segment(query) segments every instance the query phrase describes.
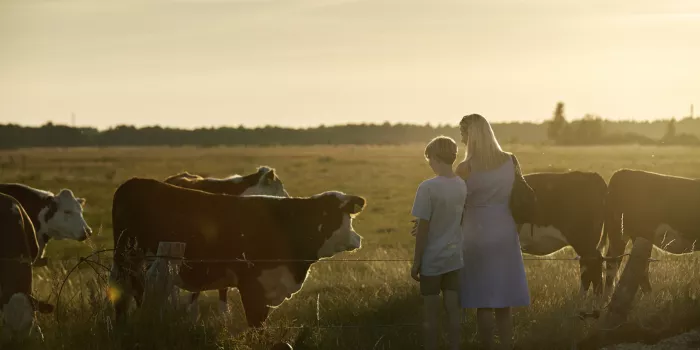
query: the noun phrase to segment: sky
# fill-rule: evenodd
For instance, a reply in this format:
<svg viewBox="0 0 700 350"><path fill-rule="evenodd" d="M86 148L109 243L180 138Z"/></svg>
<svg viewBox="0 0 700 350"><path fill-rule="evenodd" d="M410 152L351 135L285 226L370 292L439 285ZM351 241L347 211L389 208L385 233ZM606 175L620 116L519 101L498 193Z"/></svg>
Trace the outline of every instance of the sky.
<svg viewBox="0 0 700 350"><path fill-rule="evenodd" d="M369 122L456 124L465 114L480 113L492 122L515 121L542 121L551 117L557 100L565 102L567 118L579 118L588 113L611 119L639 120L689 116L692 102L700 110L700 0L683 0L309 0L0 0L0 122L39 125L49 122L82 125L103 128L120 124L155 125L188 128L229 125L302 127Z"/></svg>

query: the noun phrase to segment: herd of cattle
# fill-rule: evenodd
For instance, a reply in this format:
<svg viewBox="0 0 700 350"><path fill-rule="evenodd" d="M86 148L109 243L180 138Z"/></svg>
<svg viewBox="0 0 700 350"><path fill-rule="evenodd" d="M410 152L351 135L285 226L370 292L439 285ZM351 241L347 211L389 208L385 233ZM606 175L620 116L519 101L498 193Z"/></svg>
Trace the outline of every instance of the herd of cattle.
<svg viewBox="0 0 700 350"><path fill-rule="evenodd" d="M140 307L144 293L144 272L161 242L184 242L186 263L179 270L178 287L193 293L189 307L196 312L199 292L218 289L221 309L225 311L227 288L239 289L248 325L255 328L263 324L271 310L300 290L312 263L339 253L360 249L361 237L352 228L352 219L365 208L365 198L334 191L325 192L309 197L290 197L273 168L261 167L255 173L220 179L182 173L163 180L132 178L120 185L114 193L112 207L114 253L109 287L116 319L124 319L132 297ZM533 222L520 225L520 240L523 252L535 255L546 255L570 245L580 257L581 292L585 292L592 286L596 293L611 287L628 240L638 237L649 239L659 248L677 254L695 251L694 241L700 236L700 181L642 171L625 169L615 172L607 185L599 174L592 172L538 173L525 175L526 179L537 195L538 207ZM32 296L32 269L46 265L45 246L52 239L86 240L93 232L84 219L82 209L85 201L66 188L55 194L20 184L0 184L0 307L5 319L4 330L21 331L32 325L34 312L51 313L53 306ZM651 288L647 278L643 288Z"/></svg>

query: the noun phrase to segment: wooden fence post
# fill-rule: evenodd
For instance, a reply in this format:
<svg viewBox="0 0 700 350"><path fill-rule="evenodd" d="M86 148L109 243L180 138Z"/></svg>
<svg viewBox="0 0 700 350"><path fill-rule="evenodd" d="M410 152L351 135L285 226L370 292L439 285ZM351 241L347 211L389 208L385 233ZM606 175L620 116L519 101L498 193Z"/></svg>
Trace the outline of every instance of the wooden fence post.
<svg viewBox="0 0 700 350"><path fill-rule="evenodd" d="M187 243L179 242L159 242L156 258L149 268L146 274L146 290L147 294L145 298L152 304L161 309L170 298L171 305L179 306L179 290L177 286L181 283L179 275L179 268L181 265Z"/></svg>
<svg viewBox="0 0 700 350"><path fill-rule="evenodd" d="M615 328L622 324L627 318L628 313L632 308L633 300L642 281L647 275L649 260L653 246L652 242L641 237L637 237L634 242L629 259L622 274L619 282L612 296L609 306L609 311L602 320L601 325L601 329L610 329Z"/></svg>
<svg viewBox="0 0 700 350"><path fill-rule="evenodd" d="M648 278L648 265L653 245L651 241L643 238L637 237L634 242L629 259L622 274L619 282L613 293L607 312L597 326L593 331L592 335L578 343L578 349L597 349L606 345L616 343L619 339L624 339L629 330L636 328L635 325L628 325L623 327L631 310L635 296L644 278Z"/></svg>

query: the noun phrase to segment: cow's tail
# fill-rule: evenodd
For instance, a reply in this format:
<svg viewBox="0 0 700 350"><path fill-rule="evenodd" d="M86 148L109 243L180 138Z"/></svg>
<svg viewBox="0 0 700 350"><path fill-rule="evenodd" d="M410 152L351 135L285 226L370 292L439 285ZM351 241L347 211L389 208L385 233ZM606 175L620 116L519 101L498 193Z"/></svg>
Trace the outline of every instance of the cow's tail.
<svg viewBox="0 0 700 350"><path fill-rule="evenodd" d="M128 219L128 214L125 210L129 202L128 190L123 189L123 185L118 188L113 197L112 211L113 237L114 246L113 259L109 279L108 296L114 307L116 320L122 319L128 309L131 297L136 297L133 284L134 280L138 277L138 248L135 241L131 237L124 224Z"/></svg>
<svg viewBox="0 0 700 350"><path fill-rule="evenodd" d="M625 246L623 238L623 204L624 199L620 193L620 186L624 186L623 180L624 175L620 170L611 177L608 187L606 199L605 212L604 231L603 236L606 242L606 286L611 287L620 263L618 257L623 255Z"/></svg>
<svg viewBox="0 0 700 350"><path fill-rule="evenodd" d="M602 207L598 213L602 213L602 218L598 217L602 220L602 230L600 230L600 236L599 241L596 248L601 254L605 254L609 246L609 242L608 229L609 226L608 221L614 217L614 214L609 211L614 210L609 199L609 186L605 182L605 181L600 175L596 174L600 183L600 194L601 201L600 205Z"/></svg>
<svg viewBox="0 0 700 350"><path fill-rule="evenodd" d="M609 231L615 224L614 215L614 209L611 204L607 194L606 195L603 204L603 227L596 249L604 255L609 248Z"/></svg>

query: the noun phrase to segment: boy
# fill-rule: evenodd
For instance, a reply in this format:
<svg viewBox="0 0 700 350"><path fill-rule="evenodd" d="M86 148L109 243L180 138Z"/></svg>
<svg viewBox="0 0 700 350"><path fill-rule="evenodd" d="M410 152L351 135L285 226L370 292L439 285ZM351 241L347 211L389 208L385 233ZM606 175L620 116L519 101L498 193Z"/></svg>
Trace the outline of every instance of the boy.
<svg viewBox="0 0 700 350"><path fill-rule="evenodd" d="M411 274L414 279L420 282L420 290L424 300L424 347L428 350L437 349L438 327L438 319L440 304L440 292L442 291L444 305L448 318L448 328L449 348L455 350L459 349L460 329L460 309L458 301L459 271L463 266L461 220L467 192L465 181L455 174L452 168L457 156L457 145L453 139L443 136L435 137L426 147L424 154L436 176L421 183L417 191L411 214L417 218L415 254Z"/></svg>

